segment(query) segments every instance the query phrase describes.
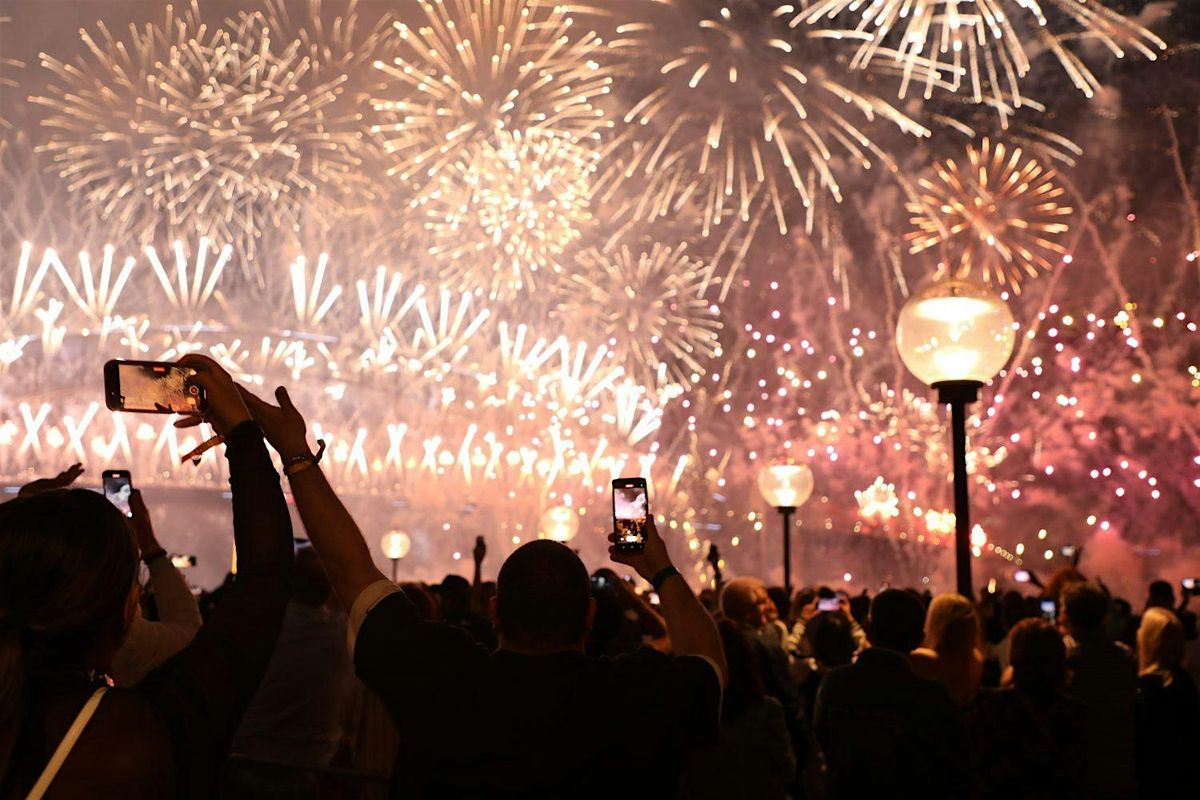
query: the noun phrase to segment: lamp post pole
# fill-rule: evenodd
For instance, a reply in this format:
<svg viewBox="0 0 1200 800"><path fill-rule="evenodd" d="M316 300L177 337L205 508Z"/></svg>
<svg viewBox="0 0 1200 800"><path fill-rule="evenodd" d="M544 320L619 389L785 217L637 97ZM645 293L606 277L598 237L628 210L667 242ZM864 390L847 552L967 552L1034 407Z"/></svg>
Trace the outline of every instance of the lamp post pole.
<svg viewBox="0 0 1200 800"><path fill-rule="evenodd" d="M968 476L966 457L966 404L977 401L980 382L965 380L961 381L945 381L934 384L933 388L937 389L940 403L950 405L951 409L954 488L956 587L959 594L969 599L973 599L971 568L970 535L971 531Z"/></svg>
<svg viewBox="0 0 1200 800"><path fill-rule="evenodd" d="M782 531L784 586L790 599L792 590L791 575L791 530L790 519L796 509L792 506L781 506L776 509L781 515L783 527Z"/></svg>
<svg viewBox="0 0 1200 800"><path fill-rule="evenodd" d="M398 565L400 558L390 558L392 569L391 571L393 584L398 581Z"/></svg>

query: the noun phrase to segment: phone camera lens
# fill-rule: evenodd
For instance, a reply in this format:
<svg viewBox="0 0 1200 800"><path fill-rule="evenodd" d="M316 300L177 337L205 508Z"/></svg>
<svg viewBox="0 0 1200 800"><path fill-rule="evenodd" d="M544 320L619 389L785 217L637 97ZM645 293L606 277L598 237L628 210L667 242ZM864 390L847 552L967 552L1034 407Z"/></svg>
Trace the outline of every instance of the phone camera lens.
<svg viewBox="0 0 1200 800"><path fill-rule="evenodd" d="M199 394L199 388L193 384L188 387L188 394L195 396Z"/></svg>

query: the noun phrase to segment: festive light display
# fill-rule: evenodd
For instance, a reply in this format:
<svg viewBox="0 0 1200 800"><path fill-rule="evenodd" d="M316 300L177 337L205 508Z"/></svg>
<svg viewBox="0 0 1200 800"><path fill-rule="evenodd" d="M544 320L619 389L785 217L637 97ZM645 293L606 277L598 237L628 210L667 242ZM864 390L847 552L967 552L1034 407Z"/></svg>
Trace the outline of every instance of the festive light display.
<svg viewBox="0 0 1200 800"><path fill-rule="evenodd" d="M718 224L728 211L743 221L749 220L760 199L771 209L781 232L788 231L787 207L795 196L809 210L822 191L841 201L840 185L834 170L835 155L868 169L876 158L867 125L878 117L915 136L927 135L929 130L871 92L855 90L836 68L836 61L820 34L793 33L786 22L790 6L713 0L668 0L661 3L634 3L631 21L620 20L611 50L633 59L620 88L637 97L623 119L633 126L618 143L609 181L632 180L645 185L655 200L648 210L652 219L692 201L701 206L707 224Z"/></svg>
<svg viewBox="0 0 1200 800"><path fill-rule="evenodd" d="M581 236L590 219L589 197L596 152L536 130L494 133L490 140L459 151L457 160L438 172L431 189L415 203L431 241L428 252L439 263L441 276L457 279L464 286L486 290L491 297L512 296L526 288L533 289L565 271L561 263L564 251Z"/></svg>
<svg viewBox="0 0 1200 800"><path fill-rule="evenodd" d="M371 127L395 162L388 172L419 187L429 178L458 161L480 144L495 144L492 138L496 132L527 136L534 131L575 145L596 140L606 123L597 102L609 89L610 79L595 57L603 42L594 34L574 35L573 20L561 6L548 6L532 0L419 0L425 23L414 27L400 21L393 23L398 54L391 59L373 62L386 84L372 95L370 105L380 120Z"/></svg>
<svg viewBox="0 0 1200 800"><path fill-rule="evenodd" d="M968 146L964 165L952 159L934 166L934 177L920 179L921 200L908 205L915 231L908 235L913 254L944 245L954 275L961 277L976 274L985 281L998 283L1019 293L1022 279L1050 270L1060 263L1067 247L1059 241L1070 228L1065 221L1074 210L1059 203L1066 191L1055 183L1055 172L1026 157L1020 147L1010 148L985 138L978 147Z"/></svg>
<svg viewBox="0 0 1200 800"><path fill-rule="evenodd" d="M1189 170L1197 145L1165 85L1188 78L1192 44L1180 45L1163 64L1117 61L1097 102L1033 85L1033 54L1043 47L1092 95L1099 48L1077 48L1079 38L1152 57L1181 31L1178 14L1154 17L1155 35L1096 4L1073 0L971 2L630 0L572 5L528 0L435 0L383 6L351 0L248 0L228 19L195 2L127 31L108 19L40 57L45 69L5 70L0 89L36 95L0 134L0 475L13 484L75 461L131 468L144 486L207 491L224 485L224 460L210 450L195 468L178 461L202 436L157 417L107 413L97 397L99 365L109 358L171 359L206 352L255 392L286 384L329 450L323 465L373 535L402 530L411 537L405 572L439 579L481 533L496 554L577 522L572 544L594 563L605 557L609 480L618 475L646 476L659 527L695 584L707 585L706 545L719 543L728 573L780 578L776 519L754 487L764 461L787 457L812 469L812 496L794 516L799 579L945 587L953 530L948 421L928 390L908 378L891 337L897 313L935 266L990 281L1012 306L1018 347L967 424L979 572L1007 580L1016 565L1055 567L1062 545L1119 539L1162 554L1200 530L1200 348L1195 317L1200 220Z"/></svg>
<svg viewBox="0 0 1200 800"><path fill-rule="evenodd" d="M323 108L340 93L344 74L316 84L309 79L313 63L301 55L299 43L274 40L265 17L251 12L221 28L210 29L200 22L196 0L180 14L168 5L163 24L130 29L128 41L115 37L101 21L98 38L81 32L90 56L68 64L42 53L42 65L54 75L46 95L30 98L50 111L43 122L52 135L44 148L71 189L80 192L112 225L146 243L154 237L200 234L235 243L249 256L264 227L294 224L305 196L341 185L360 173L352 137L333 134L325 126Z"/></svg>
<svg viewBox="0 0 1200 800"><path fill-rule="evenodd" d="M817 0L802 5L792 22L820 24L840 16L859 17L853 31L862 42L855 55L856 68L879 62L899 64L904 76L900 96L913 81L929 96L939 80L956 92L968 86L975 103L990 99L999 110L1022 106L1020 80L1030 72L1032 56L1042 50L1052 53L1073 84L1089 98L1102 88L1098 78L1069 46L1073 40L1091 39L1101 42L1113 56L1122 57L1131 49L1154 61L1167 45L1145 28L1101 4L1087 0L1044 0L1048 14L1037 0Z"/></svg>
<svg viewBox="0 0 1200 800"><path fill-rule="evenodd" d="M644 383L662 386L672 382L689 385L706 374L705 360L721 356L718 334L721 327L716 306L705 294L713 277L709 268L688 255L685 242L673 247L655 241L647 251L634 251L625 243L608 255L596 250L586 251L579 256L579 269L570 276L568 291L578 296L568 307L585 311L585 322L602 332L609 347L620 355L629 372Z"/></svg>

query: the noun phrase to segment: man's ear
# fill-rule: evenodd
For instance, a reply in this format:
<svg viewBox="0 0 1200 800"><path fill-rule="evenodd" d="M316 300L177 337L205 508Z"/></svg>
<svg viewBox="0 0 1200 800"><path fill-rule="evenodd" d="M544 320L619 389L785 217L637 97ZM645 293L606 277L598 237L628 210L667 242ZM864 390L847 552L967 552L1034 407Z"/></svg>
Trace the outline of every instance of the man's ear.
<svg viewBox="0 0 1200 800"><path fill-rule="evenodd" d="M497 596L493 595L489 598L488 605L488 612L490 620L494 629L499 636L501 629L500 618L498 612Z"/></svg>

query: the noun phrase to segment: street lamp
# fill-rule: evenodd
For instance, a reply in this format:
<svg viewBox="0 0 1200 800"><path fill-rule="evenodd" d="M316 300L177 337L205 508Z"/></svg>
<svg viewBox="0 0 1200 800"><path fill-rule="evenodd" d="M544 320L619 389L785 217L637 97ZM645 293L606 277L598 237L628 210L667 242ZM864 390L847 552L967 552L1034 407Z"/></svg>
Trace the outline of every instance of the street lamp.
<svg viewBox="0 0 1200 800"><path fill-rule="evenodd" d="M971 546L966 451L965 405L977 400L979 388L994 377L1008 360L1014 347L1015 335L1012 314L1004 300L986 286L962 279L950 279L933 282L911 297L900 311L896 332L896 345L902 361L917 378L938 391L938 402L951 405L954 467L956 572L958 592L965 597L972 597L970 553Z"/></svg>
<svg viewBox="0 0 1200 800"><path fill-rule="evenodd" d="M790 598L791 590L790 517L798 507L804 504L811 495L813 488L813 478L810 468L805 464L796 463L790 459L774 459L762 468L758 477L758 485L763 498L781 514L783 525L783 550L784 586Z"/></svg>
<svg viewBox="0 0 1200 800"><path fill-rule="evenodd" d="M392 561L392 582L398 581L397 569L399 560L403 559L408 553L411 547L411 540L408 534L397 530L386 532L380 539L381 548L386 557Z"/></svg>
<svg viewBox="0 0 1200 800"><path fill-rule="evenodd" d="M572 539L578 531L579 521L577 514L572 508L565 506L556 506L550 508L542 515L539 526L539 538L551 539L560 543L564 543Z"/></svg>

